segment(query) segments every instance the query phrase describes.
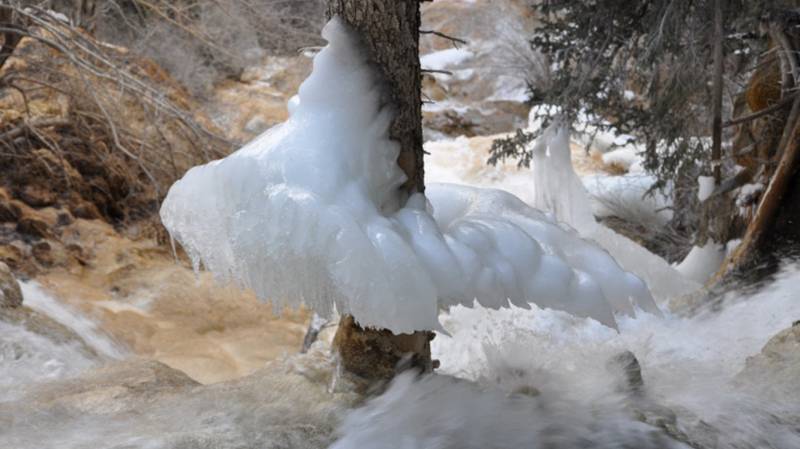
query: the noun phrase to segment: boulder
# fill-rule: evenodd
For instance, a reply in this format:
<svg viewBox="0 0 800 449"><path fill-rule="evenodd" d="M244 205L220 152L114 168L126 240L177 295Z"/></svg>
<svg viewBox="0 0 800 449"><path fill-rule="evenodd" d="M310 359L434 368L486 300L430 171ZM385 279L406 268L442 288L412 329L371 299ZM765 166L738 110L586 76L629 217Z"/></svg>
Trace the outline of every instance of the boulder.
<svg viewBox="0 0 800 449"><path fill-rule="evenodd" d="M800 379L800 321L795 321L793 325L772 337L765 345L760 353L750 357L746 361L745 368L737 375L736 380L744 384L752 384L761 389L763 394L769 395L785 400L790 395L800 400L800 393L796 386L797 379Z"/></svg>

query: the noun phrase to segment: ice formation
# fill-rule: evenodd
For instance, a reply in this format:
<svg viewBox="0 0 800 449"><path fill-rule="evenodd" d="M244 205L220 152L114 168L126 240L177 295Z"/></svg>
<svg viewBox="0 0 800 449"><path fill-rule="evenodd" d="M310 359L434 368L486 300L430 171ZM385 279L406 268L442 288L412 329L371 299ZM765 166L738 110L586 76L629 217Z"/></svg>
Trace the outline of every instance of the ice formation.
<svg viewBox="0 0 800 449"><path fill-rule="evenodd" d="M304 303L324 317L335 311L352 314L360 324L403 332L439 328L438 315L440 308L477 302L486 307L528 306L529 301L616 326L614 313L633 314L637 307L658 314L657 308L644 282L625 271L603 250L506 192L451 185L429 185L426 197L415 193L404 204L398 188L406 179L396 163L400 147L387 137L392 111L381 103L382 86L357 44L357 39L335 18L322 31L329 44L315 58L313 71L290 104L290 119L266 132L229 157L194 168L172 186L161 210L162 222L193 258L219 277L253 289L259 298L272 301L276 307Z"/></svg>
<svg viewBox="0 0 800 449"><path fill-rule="evenodd" d="M685 258L675 267L677 271L687 278L692 279L700 283L705 283L718 271L722 264L726 255L726 250L725 245L716 243L712 241L708 241L704 246L693 246L691 250Z"/></svg>
<svg viewBox="0 0 800 449"><path fill-rule="evenodd" d="M536 187L535 191L536 195L534 205L538 208L554 213L557 220L568 223L582 233L588 232L596 226L589 197L583 184L572 168L570 145L570 135L568 127L563 124L556 123L545 130L542 137L537 140L533 146L532 151L534 160L533 165L533 174Z"/></svg>

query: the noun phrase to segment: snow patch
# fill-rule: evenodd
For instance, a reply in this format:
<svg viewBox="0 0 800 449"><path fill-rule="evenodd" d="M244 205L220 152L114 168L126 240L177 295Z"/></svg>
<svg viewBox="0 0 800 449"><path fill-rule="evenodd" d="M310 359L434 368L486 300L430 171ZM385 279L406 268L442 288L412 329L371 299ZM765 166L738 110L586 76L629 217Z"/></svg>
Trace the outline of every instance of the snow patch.
<svg viewBox="0 0 800 449"><path fill-rule="evenodd" d="M625 145L625 146L607 152L602 155L603 162L607 165L615 165L629 172L634 171L641 171L643 170L641 166L642 159L640 155L641 149L634 145Z"/></svg>
<svg viewBox="0 0 800 449"><path fill-rule="evenodd" d="M704 283L710 279L719 269L725 257L727 251L724 245L710 241L703 246L694 246L681 263L675 267L683 275L700 283Z"/></svg>
<svg viewBox="0 0 800 449"><path fill-rule="evenodd" d="M463 48L450 48L423 55L420 59L421 67L424 69L437 70L444 70L449 67L459 64L475 56L472 52Z"/></svg>
<svg viewBox="0 0 800 449"><path fill-rule="evenodd" d="M714 178L710 176L698 176L698 201L702 202L709 198L713 192L715 185Z"/></svg>

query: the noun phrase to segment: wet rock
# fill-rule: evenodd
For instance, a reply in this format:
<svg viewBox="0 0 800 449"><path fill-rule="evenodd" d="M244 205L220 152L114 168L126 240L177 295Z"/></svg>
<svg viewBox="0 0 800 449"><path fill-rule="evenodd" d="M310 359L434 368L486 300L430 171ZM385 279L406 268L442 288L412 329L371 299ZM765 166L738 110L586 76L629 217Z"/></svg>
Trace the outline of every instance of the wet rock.
<svg viewBox="0 0 800 449"><path fill-rule="evenodd" d="M778 333L767 342L759 354L749 357L746 361L745 368L737 375L736 380L744 384L753 384L760 388L762 395L773 395L784 400L788 397L795 397L800 401L800 393L796 386L797 379L800 379L800 322L795 321L792 326Z"/></svg>
<svg viewBox="0 0 800 449"><path fill-rule="evenodd" d="M465 106L457 110L423 111L423 125L428 134L432 131L451 137L464 136L471 137L481 135L490 135L511 132L526 125L529 107L523 103L505 102L487 102L478 107Z"/></svg>
<svg viewBox="0 0 800 449"><path fill-rule="evenodd" d="M134 360L112 364L89 373L81 379L56 383L38 390L32 399L44 406L59 406L77 411L81 413L98 414L116 413L134 410L138 404L152 401L167 394L177 394L185 389L199 384L185 374L157 361Z"/></svg>
<svg viewBox="0 0 800 449"><path fill-rule="evenodd" d="M271 362L252 375L233 381L207 385L198 384L182 373L158 362L139 360L115 363L76 378L32 389L23 397L8 403L0 403L0 447L21 447L13 442L26 441L25 449L37 447L72 447L78 440L102 442L101 447L156 447L170 449L204 448L225 449L257 448L266 449L288 448L299 449L329 447L336 437L335 432L344 413L363 399L348 388L329 391L334 365L328 348L317 345L307 354L294 356Z"/></svg>
<svg viewBox="0 0 800 449"><path fill-rule="evenodd" d="M643 392L644 384L640 364L634 354L630 351L625 351L611 358L608 363L609 369L616 371L621 371L622 379L620 386L620 390L631 393L640 394Z"/></svg>
<svg viewBox="0 0 800 449"><path fill-rule="evenodd" d="M0 308L14 308L22 306L23 299L20 287L17 281L13 275L9 267L4 263L0 261Z"/></svg>
<svg viewBox="0 0 800 449"><path fill-rule="evenodd" d="M19 233L38 238L46 238L51 237L51 233L48 224L43 220L37 217L25 216L18 221L16 229Z"/></svg>

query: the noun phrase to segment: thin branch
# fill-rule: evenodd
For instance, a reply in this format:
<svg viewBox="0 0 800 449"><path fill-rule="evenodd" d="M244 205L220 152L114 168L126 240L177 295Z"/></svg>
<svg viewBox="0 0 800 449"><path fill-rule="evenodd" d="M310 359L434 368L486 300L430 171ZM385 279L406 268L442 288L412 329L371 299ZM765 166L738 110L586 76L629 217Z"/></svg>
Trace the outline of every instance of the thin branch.
<svg viewBox="0 0 800 449"><path fill-rule="evenodd" d="M444 74L452 76L453 74L451 71L434 69L421 69L422 74L423 73L435 73Z"/></svg>
<svg viewBox="0 0 800 449"><path fill-rule="evenodd" d="M433 30L420 30L419 33L424 34L434 35L445 39L451 41L454 47L458 49L458 44L466 45L470 44L466 40L447 35L441 32Z"/></svg>
<svg viewBox="0 0 800 449"><path fill-rule="evenodd" d="M753 113L724 122L723 126L725 128L737 125L754 120L784 108L793 103L796 96L796 94L787 96L779 102L773 105Z"/></svg>

